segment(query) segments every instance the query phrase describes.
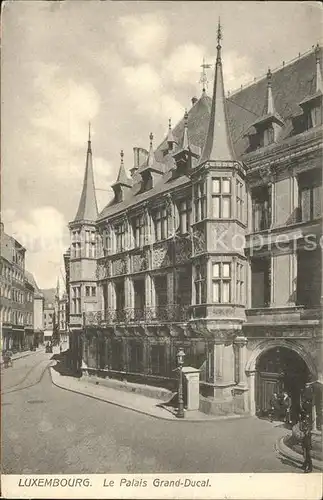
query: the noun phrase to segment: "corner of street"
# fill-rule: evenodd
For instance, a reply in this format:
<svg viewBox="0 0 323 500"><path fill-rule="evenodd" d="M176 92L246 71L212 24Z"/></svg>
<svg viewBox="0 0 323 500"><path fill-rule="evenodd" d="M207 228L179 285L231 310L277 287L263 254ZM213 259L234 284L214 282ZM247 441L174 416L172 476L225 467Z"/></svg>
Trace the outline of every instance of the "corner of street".
<svg viewBox="0 0 323 500"><path fill-rule="evenodd" d="M41 349L14 361L13 367L2 370L2 409L6 424L6 433L3 437L3 473L31 473L36 470L40 473L100 473L195 472L246 472L301 472L299 462L287 454L283 456L276 446L288 432L280 422L273 423L253 417L235 418L213 417L198 411L185 412L185 419L177 419L174 411L162 406L166 401L107 386L90 377L75 378L64 372L64 353L47 354Z"/></svg>

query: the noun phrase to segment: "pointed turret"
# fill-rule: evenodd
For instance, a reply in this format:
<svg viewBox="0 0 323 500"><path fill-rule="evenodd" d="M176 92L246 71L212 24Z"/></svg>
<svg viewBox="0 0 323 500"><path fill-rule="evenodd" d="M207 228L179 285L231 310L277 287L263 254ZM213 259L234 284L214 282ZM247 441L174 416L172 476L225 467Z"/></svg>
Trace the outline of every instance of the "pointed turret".
<svg viewBox="0 0 323 500"><path fill-rule="evenodd" d="M200 163L203 163L207 161L234 161L235 157L228 125L228 121L225 96L224 90L223 75L221 55L221 43L222 35L220 22L219 20L217 36L217 56L215 68L214 86L209 125L208 131Z"/></svg>
<svg viewBox="0 0 323 500"><path fill-rule="evenodd" d="M284 122L282 118L276 110L274 100L272 89L272 73L269 68L266 76L267 80L265 102L262 115L253 122L250 127L248 133L251 146L256 136L256 144L260 147L264 147L276 142L279 136L281 129L284 125ZM256 130L256 134L249 133L253 130Z"/></svg>
<svg viewBox="0 0 323 500"><path fill-rule="evenodd" d="M314 50L315 59L316 63L316 67L314 79L314 84L312 88L312 92L307 95L298 105L302 108L305 121L305 128L307 129L315 127L321 125L323 121L323 106L322 108L323 89L321 67L321 50L319 45L317 44Z"/></svg>
<svg viewBox="0 0 323 500"><path fill-rule="evenodd" d="M184 121L184 129L183 136L182 149L187 150L189 147L188 128L188 114L186 109L185 108Z"/></svg>
<svg viewBox="0 0 323 500"><path fill-rule="evenodd" d="M174 148L175 143L176 145L176 141L173 134L171 122L171 118L169 118L169 125L167 137L168 151L172 151Z"/></svg>
<svg viewBox="0 0 323 500"><path fill-rule="evenodd" d="M283 120L277 112L275 108L274 100L272 90L272 73L269 67L266 77L267 79L267 83L265 103L262 116L256 119L252 125L257 129L261 128L265 128L275 123L281 126L284 124Z"/></svg>
<svg viewBox="0 0 323 500"><path fill-rule="evenodd" d="M87 151L86 160L86 165L82 192L76 216L73 222L88 221L95 221L98 215L98 210L95 189L93 170L92 158L91 135L90 124L89 127L89 134Z"/></svg>
<svg viewBox="0 0 323 500"><path fill-rule="evenodd" d="M317 44L314 51L316 61L315 84L312 92L305 97L299 104L303 109L307 106L310 105L310 106L322 98L323 90L322 75L321 71L320 56L320 48L319 44Z"/></svg>
<svg viewBox="0 0 323 500"><path fill-rule="evenodd" d="M153 146L153 135L151 132L149 136L150 141L150 145L148 153L147 161L146 162L140 169L140 174L148 170L151 171L158 173L163 173L163 165L159 162L156 160L154 151Z"/></svg>
<svg viewBox="0 0 323 500"><path fill-rule="evenodd" d="M120 164L119 171L116 183L113 185L117 185L117 184L126 186L131 187L132 185L131 180L127 177L124 164L123 157L124 159L124 153L122 149L120 152Z"/></svg>
<svg viewBox="0 0 323 500"><path fill-rule="evenodd" d="M122 149L120 152L120 165L117 180L112 186L115 196L115 201L118 202L122 201L124 198L124 194L126 190L131 189L132 185L132 180L127 177L124 165L124 160L123 162L124 153Z"/></svg>
<svg viewBox="0 0 323 500"><path fill-rule="evenodd" d="M184 120L184 127L181 148L172 155L175 161L178 172L185 167L190 168L192 165L192 158L198 158L201 152L200 148L190 143L188 132L188 113L185 109Z"/></svg>
<svg viewBox="0 0 323 500"><path fill-rule="evenodd" d="M139 172L142 178L142 189L145 190L150 189L155 186L158 178L164 173L164 169L163 164L156 160L154 151L153 146L153 135L151 132L149 137L150 141L150 145L147 160L145 164L140 168Z"/></svg>
<svg viewBox="0 0 323 500"><path fill-rule="evenodd" d="M275 113L275 109L274 104L272 92L272 74L270 69L268 69L267 76L267 95L265 109L265 114L269 115Z"/></svg>

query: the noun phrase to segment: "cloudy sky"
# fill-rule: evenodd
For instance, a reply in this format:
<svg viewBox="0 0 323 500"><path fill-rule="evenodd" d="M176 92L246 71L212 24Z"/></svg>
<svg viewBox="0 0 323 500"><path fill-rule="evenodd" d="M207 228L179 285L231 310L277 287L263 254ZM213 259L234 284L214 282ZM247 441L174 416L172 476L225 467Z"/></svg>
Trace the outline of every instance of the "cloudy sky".
<svg viewBox="0 0 323 500"><path fill-rule="evenodd" d="M234 89L266 73L268 67L274 68L308 50L321 39L321 8L319 2L182 2L124 1L116 2L89 0L42 1L14 0L5 3L2 21L2 143L2 212L6 232L13 235L27 247L26 267L33 273L40 287L53 287L63 266L62 254L69 244L68 222L74 218L78 205L84 171L88 124L91 120L95 177L99 208L103 208L111 196L110 184L115 180L119 164L119 151L124 148L126 168L132 168L132 146L148 147L150 130L154 133L156 147L166 134L169 116L174 123L181 118L192 97L201 93L199 82L202 59L214 63L216 50L216 28L219 15L223 26L223 57L226 90Z"/></svg>

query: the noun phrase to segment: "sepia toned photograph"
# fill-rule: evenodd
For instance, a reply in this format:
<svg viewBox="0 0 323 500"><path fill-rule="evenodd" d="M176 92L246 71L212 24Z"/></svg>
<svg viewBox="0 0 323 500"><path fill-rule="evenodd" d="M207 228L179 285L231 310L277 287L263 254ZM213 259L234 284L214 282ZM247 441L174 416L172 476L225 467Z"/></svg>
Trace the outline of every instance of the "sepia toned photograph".
<svg viewBox="0 0 323 500"><path fill-rule="evenodd" d="M137 1L61 0L7 1L2 5L1 109L1 227L0 300L2 496L11 498L222 498L233 487L230 498L253 498L228 477L219 491L221 476L262 478L261 498L319 498L322 494L323 339L322 200L323 93L322 10L321 2ZM281 483L276 492L271 485L271 477Z"/></svg>

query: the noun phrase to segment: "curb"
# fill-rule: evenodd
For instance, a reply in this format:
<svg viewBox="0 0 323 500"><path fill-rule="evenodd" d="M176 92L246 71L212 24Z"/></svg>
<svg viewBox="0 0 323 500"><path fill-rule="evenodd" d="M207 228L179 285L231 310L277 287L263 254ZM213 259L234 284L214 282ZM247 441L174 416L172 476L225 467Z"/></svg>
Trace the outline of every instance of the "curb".
<svg viewBox="0 0 323 500"><path fill-rule="evenodd" d="M156 419L175 422L197 423L216 422L223 420L233 420L241 418L245 418L249 415L240 415L220 416L216 416L210 419L177 419L176 416L169 417L167 416L161 416L136 408L117 402L110 400L97 396L72 389L59 384L58 382L53 380L52 371L53 367L49 367L50 374L53 385L61 389L88 397L97 400L102 401L115 406L133 411Z"/></svg>
<svg viewBox="0 0 323 500"><path fill-rule="evenodd" d="M15 361L26 357L40 353L42 351L38 350L40 351L29 351L23 354L16 357L13 357L12 360ZM0 364L1 366L4 363L1 357Z"/></svg>
<svg viewBox="0 0 323 500"><path fill-rule="evenodd" d="M282 456L289 459L290 460L298 465L302 465L304 461L303 457L301 455L290 448L284 443L285 436L277 440L275 447L278 453ZM313 468L317 469L318 470L323 471L323 462L320 461L316 459L312 459Z"/></svg>

